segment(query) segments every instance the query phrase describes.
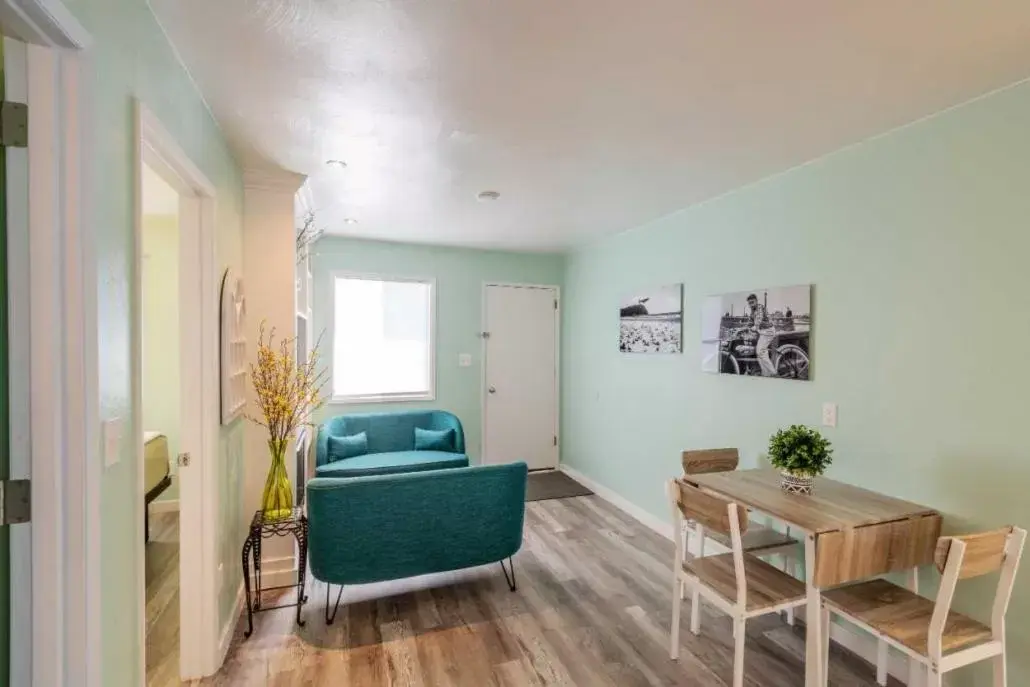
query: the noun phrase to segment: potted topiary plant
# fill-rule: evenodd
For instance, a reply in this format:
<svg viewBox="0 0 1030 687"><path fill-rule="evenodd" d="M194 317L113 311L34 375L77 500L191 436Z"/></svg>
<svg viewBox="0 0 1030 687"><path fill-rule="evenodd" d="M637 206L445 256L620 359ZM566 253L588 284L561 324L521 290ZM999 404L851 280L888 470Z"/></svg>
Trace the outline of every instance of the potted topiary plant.
<svg viewBox="0 0 1030 687"><path fill-rule="evenodd" d="M802 425L793 425L785 429L778 430L771 438L769 449L770 463L781 472L781 487L786 492L794 494L811 494L814 477L822 474L832 462L832 446L818 431Z"/></svg>

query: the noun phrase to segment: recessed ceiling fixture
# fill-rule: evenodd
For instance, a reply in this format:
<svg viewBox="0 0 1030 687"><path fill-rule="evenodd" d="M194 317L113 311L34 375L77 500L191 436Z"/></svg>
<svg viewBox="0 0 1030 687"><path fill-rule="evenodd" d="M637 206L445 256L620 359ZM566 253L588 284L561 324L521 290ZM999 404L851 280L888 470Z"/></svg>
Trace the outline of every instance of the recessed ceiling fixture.
<svg viewBox="0 0 1030 687"><path fill-rule="evenodd" d="M358 223L358 220L354 218L348 217L343 220L344 223L349 225L353 225Z"/></svg>
<svg viewBox="0 0 1030 687"><path fill-rule="evenodd" d="M487 190L480 192L477 196L478 201L493 201L498 200L500 196L499 192L491 190Z"/></svg>
<svg viewBox="0 0 1030 687"><path fill-rule="evenodd" d="M347 163L345 161L336 159L331 159L326 161L327 166L336 167L342 169L347 167Z"/></svg>

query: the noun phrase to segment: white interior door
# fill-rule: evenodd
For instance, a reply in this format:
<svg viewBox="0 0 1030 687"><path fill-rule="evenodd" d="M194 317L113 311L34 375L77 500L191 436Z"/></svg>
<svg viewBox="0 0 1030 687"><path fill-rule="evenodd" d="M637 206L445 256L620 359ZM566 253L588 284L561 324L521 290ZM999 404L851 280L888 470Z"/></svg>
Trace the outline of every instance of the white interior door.
<svg viewBox="0 0 1030 687"><path fill-rule="evenodd" d="M484 350L485 382L483 463L491 464L525 461L531 470L556 468L558 464L557 331L558 307L558 291L553 287L486 285L484 297Z"/></svg>

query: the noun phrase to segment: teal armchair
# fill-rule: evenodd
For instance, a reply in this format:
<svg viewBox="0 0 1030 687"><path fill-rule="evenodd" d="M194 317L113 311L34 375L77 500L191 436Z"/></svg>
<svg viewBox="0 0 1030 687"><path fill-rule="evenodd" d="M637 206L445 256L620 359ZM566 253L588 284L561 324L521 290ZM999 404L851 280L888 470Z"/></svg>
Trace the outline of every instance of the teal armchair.
<svg viewBox="0 0 1030 687"><path fill-rule="evenodd" d="M307 486L310 570L317 579L327 583L326 622L332 624L345 586L391 580L500 562L511 591L516 589L515 574L511 558L522 547L527 471L526 463L345 478L314 477ZM330 616L329 585L341 586ZM506 569L503 559L510 559Z"/></svg>
<svg viewBox="0 0 1030 687"><path fill-rule="evenodd" d="M462 423L450 412L435 410L350 414L333 418L320 425L316 441L316 477L351 477L463 467L469 466ZM356 435L363 432L367 435L367 453L341 460L330 461L329 438ZM454 430L454 445L447 451L415 450L415 428L440 431Z"/></svg>

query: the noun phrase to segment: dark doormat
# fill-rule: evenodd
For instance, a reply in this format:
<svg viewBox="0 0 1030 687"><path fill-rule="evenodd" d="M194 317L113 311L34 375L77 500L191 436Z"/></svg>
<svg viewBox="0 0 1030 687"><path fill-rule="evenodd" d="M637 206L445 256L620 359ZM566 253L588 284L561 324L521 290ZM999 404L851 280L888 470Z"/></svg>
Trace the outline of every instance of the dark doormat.
<svg viewBox="0 0 1030 687"><path fill-rule="evenodd" d="M554 471L529 473L526 494L526 502L533 501L566 498L591 495L594 493L562 472Z"/></svg>

